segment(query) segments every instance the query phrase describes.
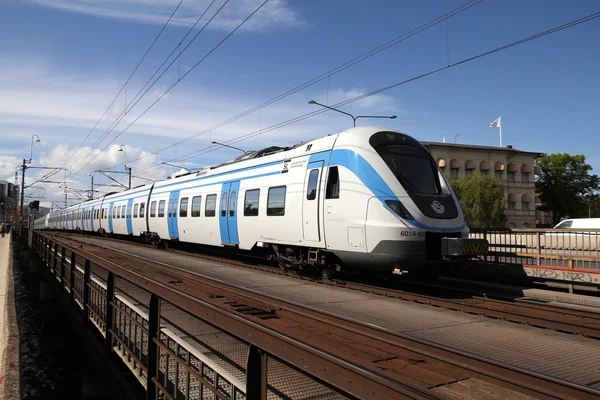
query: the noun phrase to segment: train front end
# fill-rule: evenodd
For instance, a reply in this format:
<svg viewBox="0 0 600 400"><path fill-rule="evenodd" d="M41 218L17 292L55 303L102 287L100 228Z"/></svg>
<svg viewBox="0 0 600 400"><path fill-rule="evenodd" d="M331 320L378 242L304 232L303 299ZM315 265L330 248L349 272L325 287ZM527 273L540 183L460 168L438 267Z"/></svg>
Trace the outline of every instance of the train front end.
<svg viewBox="0 0 600 400"><path fill-rule="evenodd" d="M488 241L468 238L468 230L459 204L446 178L427 149L417 140L402 133L379 128L356 128L341 134L334 147L347 147L356 154L356 159L363 159L362 165L354 165L355 173L370 194L366 205L365 230L366 252L353 258L350 263L369 265L369 269L384 271L406 272L419 266L467 259L487 253Z"/></svg>

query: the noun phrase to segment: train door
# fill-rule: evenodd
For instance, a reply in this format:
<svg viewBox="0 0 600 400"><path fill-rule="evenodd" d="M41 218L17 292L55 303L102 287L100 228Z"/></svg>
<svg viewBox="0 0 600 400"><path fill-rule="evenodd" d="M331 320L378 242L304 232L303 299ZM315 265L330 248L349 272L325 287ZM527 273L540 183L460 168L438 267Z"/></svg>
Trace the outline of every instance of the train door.
<svg viewBox="0 0 600 400"><path fill-rule="evenodd" d="M132 219L133 199L129 199L127 204L126 215L126 226L128 234L133 234Z"/></svg>
<svg viewBox="0 0 600 400"><path fill-rule="evenodd" d="M96 207L92 206L90 214L90 220L91 232L94 232L94 214L95 208Z"/></svg>
<svg viewBox="0 0 600 400"><path fill-rule="evenodd" d="M76 212L74 209L72 212L71 210L71 230L75 230Z"/></svg>
<svg viewBox="0 0 600 400"><path fill-rule="evenodd" d="M305 181L304 188L302 212L303 224L303 232L304 240L318 242L320 241L319 213L320 195L320 183L322 179L323 161L315 161L308 164Z"/></svg>
<svg viewBox="0 0 600 400"><path fill-rule="evenodd" d="M170 193L169 201L168 206L168 222L169 236L173 239L179 239L178 226L178 206L180 191L177 190Z"/></svg>
<svg viewBox="0 0 600 400"><path fill-rule="evenodd" d="M112 233L113 231L113 210L114 202L110 202L108 212L108 225L109 233Z"/></svg>
<svg viewBox="0 0 600 400"><path fill-rule="evenodd" d="M240 183L239 181L230 182L224 183L222 187L221 200L220 214L219 218L221 239L222 244L226 244L235 245L239 244L237 217L237 202Z"/></svg>

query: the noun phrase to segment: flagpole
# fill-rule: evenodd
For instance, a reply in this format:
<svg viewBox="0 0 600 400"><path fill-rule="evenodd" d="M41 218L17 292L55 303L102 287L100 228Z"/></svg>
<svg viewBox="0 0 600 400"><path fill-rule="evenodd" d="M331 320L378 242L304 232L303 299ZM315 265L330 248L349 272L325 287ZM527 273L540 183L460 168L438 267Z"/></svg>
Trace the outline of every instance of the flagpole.
<svg viewBox="0 0 600 400"><path fill-rule="evenodd" d="M500 141L500 147L503 147L502 142L502 128L501 117L499 117L499 125Z"/></svg>

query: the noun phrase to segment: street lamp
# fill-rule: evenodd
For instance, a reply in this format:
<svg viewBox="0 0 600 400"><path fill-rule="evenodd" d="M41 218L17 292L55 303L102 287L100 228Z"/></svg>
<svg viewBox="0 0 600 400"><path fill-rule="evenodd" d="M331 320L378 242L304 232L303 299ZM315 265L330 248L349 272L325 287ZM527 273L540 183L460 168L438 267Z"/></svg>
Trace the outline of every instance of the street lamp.
<svg viewBox="0 0 600 400"><path fill-rule="evenodd" d="M129 173L129 181L128 188L131 189L131 182L132 176L131 174L132 170L131 168L126 166L127 161L126 154L126 145L122 144L124 145L120 145L118 151L123 151L124 153L124 158L125 162L124 163L124 167Z"/></svg>
<svg viewBox="0 0 600 400"><path fill-rule="evenodd" d="M32 153L34 142L38 142L37 143L41 142L41 141L40 137L36 134L34 134L33 136L32 134L32 139L30 151L30 158L28 162L30 165L32 161Z"/></svg>
<svg viewBox="0 0 600 400"><path fill-rule="evenodd" d="M245 154L249 154L250 153L246 151L240 148L239 148L225 144L214 141L210 142L213 144L217 144L222 146L231 148L236 150L241 151Z"/></svg>
<svg viewBox="0 0 600 400"><path fill-rule="evenodd" d="M372 116L368 115L362 116L356 116L356 117L349 113L321 104L311 99L308 103L312 105L318 105L325 108L350 116L353 119L354 127L356 127L356 120L360 118L377 118L392 119L396 119L397 117L396 115L388 116Z"/></svg>

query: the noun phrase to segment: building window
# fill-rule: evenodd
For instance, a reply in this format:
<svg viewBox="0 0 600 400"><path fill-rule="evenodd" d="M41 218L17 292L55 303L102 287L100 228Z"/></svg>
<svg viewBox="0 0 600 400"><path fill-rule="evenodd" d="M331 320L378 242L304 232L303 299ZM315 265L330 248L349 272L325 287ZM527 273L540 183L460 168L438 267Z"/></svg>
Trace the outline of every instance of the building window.
<svg viewBox="0 0 600 400"><path fill-rule="evenodd" d="M473 169L469 169L465 170L465 176L469 176L473 174Z"/></svg>
<svg viewBox="0 0 600 400"><path fill-rule="evenodd" d="M526 172L528 173L521 173L521 181L524 182L530 182L530 173Z"/></svg>
<svg viewBox="0 0 600 400"><path fill-rule="evenodd" d="M507 208L510 210L516 210L517 208L517 203L514 201L509 201L508 204L509 207Z"/></svg>
<svg viewBox="0 0 600 400"><path fill-rule="evenodd" d="M451 169L450 170L450 178L453 179L458 179L459 168L453 168Z"/></svg>
<svg viewBox="0 0 600 400"><path fill-rule="evenodd" d="M227 216L226 215L227 201L228 194L227 193L223 193L222 196L221 215L223 217Z"/></svg>
<svg viewBox="0 0 600 400"><path fill-rule="evenodd" d="M316 198L317 190L317 186L319 174L319 170L318 169L314 169L310 171L307 190L307 200L313 200Z"/></svg>
<svg viewBox="0 0 600 400"><path fill-rule="evenodd" d="M157 203L156 201L152 201L151 203L150 212L150 217L156 217L156 209Z"/></svg>
<svg viewBox="0 0 600 400"><path fill-rule="evenodd" d="M255 189L253 190L249 190L245 192L244 211L244 216L258 216L260 189Z"/></svg>
<svg viewBox="0 0 600 400"><path fill-rule="evenodd" d="M139 213L139 217L142 218L145 216L145 202L144 202L140 204Z"/></svg>
<svg viewBox="0 0 600 400"><path fill-rule="evenodd" d="M159 200L158 211L158 217L164 217L165 213L165 200L161 200L160 202Z"/></svg>
<svg viewBox="0 0 600 400"><path fill-rule="evenodd" d="M498 170L500 171L495 171L495 177L497 180L501 180L502 178L502 171Z"/></svg>
<svg viewBox="0 0 600 400"><path fill-rule="evenodd" d="M201 209L201 201L202 197L200 196L196 196L192 198L192 203L191 216L194 217L200 217Z"/></svg>
<svg viewBox="0 0 600 400"><path fill-rule="evenodd" d="M338 166L334 166L329 168L329 173L327 181L326 199L335 199L339 198L340 186Z"/></svg>
<svg viewBox="0 0 600 400"><path fill-rule="evenodd" d="M528 202L522 202L522 210L528 210L530 209L529 205L531 204Z"/></svg>
<svg viewBox="0 0 600 400"><path fill-rule="evenodd" d="M138 218L139 206L139 204L136 204L134 205L133 218Z"/></svg>
<svg viewBox="0 0 600 400"><path fill-rule="evenodd" d="M507 181L510 182L515 182L515 172L507 172Z"/></svg>
<svg viewBox="0 0 600 400"><path fill-rule="evenodd" d="M286 186L281 186L279 187L269 188L268 194L267 205L267 216L281 216L285 215L285 204L286 190Z"/></svg>
<svg viewBox="0 0 600 400"><path fill-rule="evenodd" d="M179 217L187 217L188 211L188 198L186 197L184 198L182 198L180 202Z"/></svg>
<svg viewBox="0 0 600 400"><path fill-rule="evenodd" d="M480 174L483 176L488 176L489 172L489 170L483 170L479 172L481 173Z"/></svg>
<svg viewBox="0 0 600 400"><path fill-rule="evenodd" d="M205 212L205 216L208 217L214 217L216 214L216 194L211 194L213 195L209 195L206 197Z"/></svg>

